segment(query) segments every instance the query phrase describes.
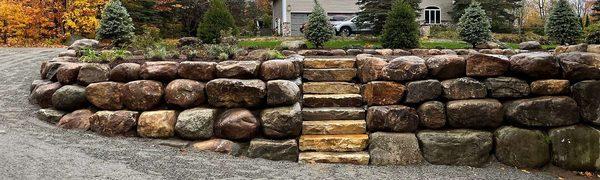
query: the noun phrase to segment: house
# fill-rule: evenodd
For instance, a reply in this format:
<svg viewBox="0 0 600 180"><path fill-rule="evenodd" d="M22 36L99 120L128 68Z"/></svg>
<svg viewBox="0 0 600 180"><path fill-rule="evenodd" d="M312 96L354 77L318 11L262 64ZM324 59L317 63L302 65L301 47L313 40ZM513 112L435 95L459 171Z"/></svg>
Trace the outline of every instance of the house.
<svg viewBox="0 0 600 180"><path fill-rule="evenodd" d="M300 28L308 19L308 16L312 11L314 4L313 0L273 0L273 29L279 34L285 36L297 36L301 35ZM419 22L424 25L447 23L451 21L451 13L453 0L422 0L420 7L422 10L421 15L418 19ZM335 16L339 15L346 16L354 16L360 11L360 7L356 4L358 0L318 0L329 16Z"/></svg>

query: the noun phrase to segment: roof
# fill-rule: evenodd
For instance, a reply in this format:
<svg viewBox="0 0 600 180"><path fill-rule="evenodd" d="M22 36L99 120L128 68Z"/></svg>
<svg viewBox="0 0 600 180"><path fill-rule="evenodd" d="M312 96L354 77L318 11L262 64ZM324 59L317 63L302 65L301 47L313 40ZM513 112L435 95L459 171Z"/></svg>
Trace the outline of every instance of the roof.
<svg viewBox="0 0 600 180"><path fill-rule="evenodd" d="M324 10L328 13L356 13L360 11L357 4L358 0L318 0L322 6ZM307 13L311 13L314 5L313 0L287 0L287 4L291 7L291 12L300 12Z"/></svg>

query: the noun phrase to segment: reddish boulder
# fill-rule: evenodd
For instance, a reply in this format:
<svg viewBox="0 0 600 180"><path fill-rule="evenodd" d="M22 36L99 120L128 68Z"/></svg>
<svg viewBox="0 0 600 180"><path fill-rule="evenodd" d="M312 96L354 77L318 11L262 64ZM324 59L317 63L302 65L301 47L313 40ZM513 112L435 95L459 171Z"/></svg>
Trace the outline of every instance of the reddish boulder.
<svg viewBox="0 0 600 180"><path fill-rule="evenodd" d="M95 132L106 136L129 135L135 134L135 128L139 114L138 112L132 111L126 111L101 111L97 112L90 117L91 130Z"/></svg>
<svg viewBox="0 0 600 180"><path fill-rule="evenodd" d="M65 85L72 84L76 83L78 77L79 71L82 65L80 64L73 63L69 63L62 66L57 70L57 74L56 75L58 82Z"/></svg>
<svg viewBox="0 0 600 180"><path fill-rule="evenodd" d="M206 98L204 92L205 84L192 80L183 79L179 79L170 82L165 89L165 99L167 103L177 105L181 107L190 107L199 105L205 102Z"/></svg>
<svg viewBox="0 0 600 180"><path fill-rule="evenodd" d="M109 65L105 64L86 63L81 67L79 71L78 78L79 84L86 86L87 85L93 83L108 81L109 79L110 68Z"/></svg>
<svg viewBox="0 0 600 180"><path fill-rule="evenodd" d="M160 61L158 62L148 62L144 63L141 67L140 77L143 79L166 81L171 80L177 78L178 68L178 63L176 62L164 61Z"/></svg>
<svg viewBox="0 0 600 180"><path fill-rule="evenodd" d="M405 91L405 86L399 83L394 82L378 81L374 81L366 84L364 88L363 95L364 99L368 105L391 105L399 103L403 96Z"/></svg>
<svg viewBox="0 0 600 180"><path fill-rule="evenodd" d="M246 109L238 108L234 109L230 109L222 113L218 119L215 123L215 134L220 137L233 140L241 140L252 139L258 133L260 122L252 112Z"/></svg>
<svg viewBox="0 0 600 180"><path fill-rule="evenodd" d="M500 55L476 54L474 54L466 59L466 72L467 76L484 76L482 77L498 76L502 75L508 71L510 67L510 62L507 57Z"/></svg>
<svg viewBox="0 0 600 180"><path fill-rule="evenodd" d="M200 62L190 61L180 62L178 69L178 75L183 78L194 80L203 81L208 81L216 78L216 67L217 63L213 62Z"/></svg>
<svg viewBox="0 0 600 180"><path fill-rule="evenodd" d="M429 71L429 75L430 75L438 79L447 79L463 77L466 72L466 63L464 58L460 56L454 55L440 55L431 57L426 60L426 64Z"/></svg>
<svg viewBox="0 0 600 180"><path fill-rule="evenodd" d="M156 81L148 80L140 80L134 81L128 83L124 85L123 98L124 96L124 104L128 109L135 110L149 110L159 104L164 93L163 87L162 83Z"/></svg>
<svg viewBox="0 0 600 180"><path fill-rule="evenodd" d="M110 78L112 81L123 82L127 82L134 81L139 79L139 75L141 70L141 66L139 64L133 63L123 63L114 67L110 72Z"/></svg>
<svg viewBox="0 0 600 180"><path fill-rule="evenodd" d="M59 83L58 82L54 83L48 84L38 86L31 94L30 96L31 100L34 104L36 104L42 108L47 108L52 107L52 97L55 92L60 88L63 86Z"/></svg>
<svg viewBox="0 0 600 180"><path fill-rule="evenodd" d="M262 79L266 81L268 80L281 79L293 79L299 76L299 70L296 69L296 67L292 61L286 60L271 60L263 62L260 68L260 74Z"/></svg>
<svg viewBox="0 0 600 180"><path fill-rule="evenodd" d="M123 96L124 88L124 83L108 82L101 82L99 83L95 83L91 84L86 87L85 93L87 100L95 106L101 109L112 110L116 110L123 109L124 99L124 94Z"/></svg>
<svg viewBox="0 0 600 180"><path fill-rule="evenodd" d="M57 126L65 129L76 129L85 131L89 129L90 127L90 117L94 114L91 110L85 109L81 109L68 114L62 117L58 123Z"/></svg>

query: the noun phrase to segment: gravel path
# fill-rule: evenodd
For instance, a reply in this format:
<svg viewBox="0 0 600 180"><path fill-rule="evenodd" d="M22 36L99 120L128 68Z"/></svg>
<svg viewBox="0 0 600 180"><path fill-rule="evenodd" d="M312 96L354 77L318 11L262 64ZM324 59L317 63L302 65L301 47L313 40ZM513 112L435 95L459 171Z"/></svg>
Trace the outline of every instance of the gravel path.
<svg viewBox="0 0 600 180"><path fill-rule="evenodd" d="M35 79L39 79L39 62L52 58L65 49L29 49L0 49L0 179L216 179L264 178L289 179L556 179L557 170L533 171L529 172L493 163L484 168L457 167L432 165L401 167L387 167L319 164L315 165L305 165L289 162L276 162L259 159L237 158L219 154L204 152L189 152L184 149L161 145L153 140L137 138L110 138L99 136L89 132L67 131L35 119L34 112L37 108L27 102L29 84Z"/></svg>

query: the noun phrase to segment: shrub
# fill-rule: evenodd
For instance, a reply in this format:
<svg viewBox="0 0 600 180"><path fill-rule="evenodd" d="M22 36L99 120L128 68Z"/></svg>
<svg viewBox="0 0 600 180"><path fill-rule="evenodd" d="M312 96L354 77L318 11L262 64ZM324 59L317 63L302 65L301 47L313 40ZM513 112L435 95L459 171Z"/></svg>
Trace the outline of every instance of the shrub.
<svg viewBox="0 0 600 180"><path fill-rule="evenodd" d="M305 38L312 43L318 48L322 48L324 43L330 40L334 35L334 30L332 26L331 26L324 10L321 6L318 1L314 0L315 6L314 4L313 10L309 17L304 34Z"/></svg>
<svg viewBox="0 0 600 180"><path fill-rule="evenodd" d="M100 25L96 33L96 39L101 40L107 39L112 41L112 46L122 47L125 43L130 43L134 35L134 29L133 22L126 9L124 8L119 0L112 0L107 3L102 13L102 18L100 21Z"/></svg>
<svg viewBox="0 0 600 180"><path fill-rule="evenodd" d="M403 0L395 0L389 13L383 30L383 34L381 39L383 47L388 48L400 49L403 48L417 48L419 45L420 34L419 25L416 21L415 12L411 5Z"/></svg>
<svg viewBox="0 0 600 180"><path fill-rule="evenodd" d="M79 61L87 63L98 63L102 62L102 60L95 50L87 48L81 50L82 55L81 56L79 59Z"/></svg>
<svg viewBox="0 0 600 180"><path fill-rule="evenodd" d="M600 23L594 23L587 27L586 32L586 43L591 44L600 44Z"/></svg>
<svg viewBox="0 0 600 180"><path fill-rule="evenodd" d="M457 32L456 27L447 25L435 25L430 27L430 38L443 39L458 40L460 39L460 35L458 31Z"/></svg>
<svg viewBox="0 0 600 180"><path fill-rule="evenodd" d="M545 30L547 35L553 40L560 44L575 44L577 40L582 34L582 30L581 23L579 18L566 0L559 0L554 6L549 16L545 26Z"/></svg>
<svg viewBox="0 0 600 180"><path fill-rule="evenodd" d="M135 50L145 50L152 47L155 44L161 41L160 34L160 29L159 29L155 27L149 26L143 25L145 26L142 26L143 31L142 34L134 36L131 44L129 46Z"/></svg>
<svg viewBox="0 0 600 180"><path fill-rule="evenodd" d="M146 59L159 60L163 60L167 58L175 58L175 59L179 58L179 53L180 52L175 49L174 45L168 44L164 43L156 43L151 47L146 49L146 51L144 55Z"/></svg>
<svg viewBox="0 0 600 180"><path fill-rule="evenodd" d="M210 43L220 43L220 35L221 31L226 30L232 30L233 34L237 34L237 30L234 19L225 4L224 0L212 0L210 7L203 17L201 22L198 27L198 36L203 42Z"/></svg>
<svg viewBox="0 0 600 180"><path fill-rule="evenodd" d="M485 12L481 7L479 3L473 2L465 11L460 19L458 24L459 26L459 31L460 35L464 41L469 43L475 46L479 44L484 43L492 39L490 22Z"/></svg>
<svg viewBox="0 0 600 180"><path fill-rule="evenodd" d="M205 45L205 50L208 56L214 59L224 60L231 59L235 58L236 53L241 50L241 49L234 45L222 44L211 44L209 45Z"/></svg>

